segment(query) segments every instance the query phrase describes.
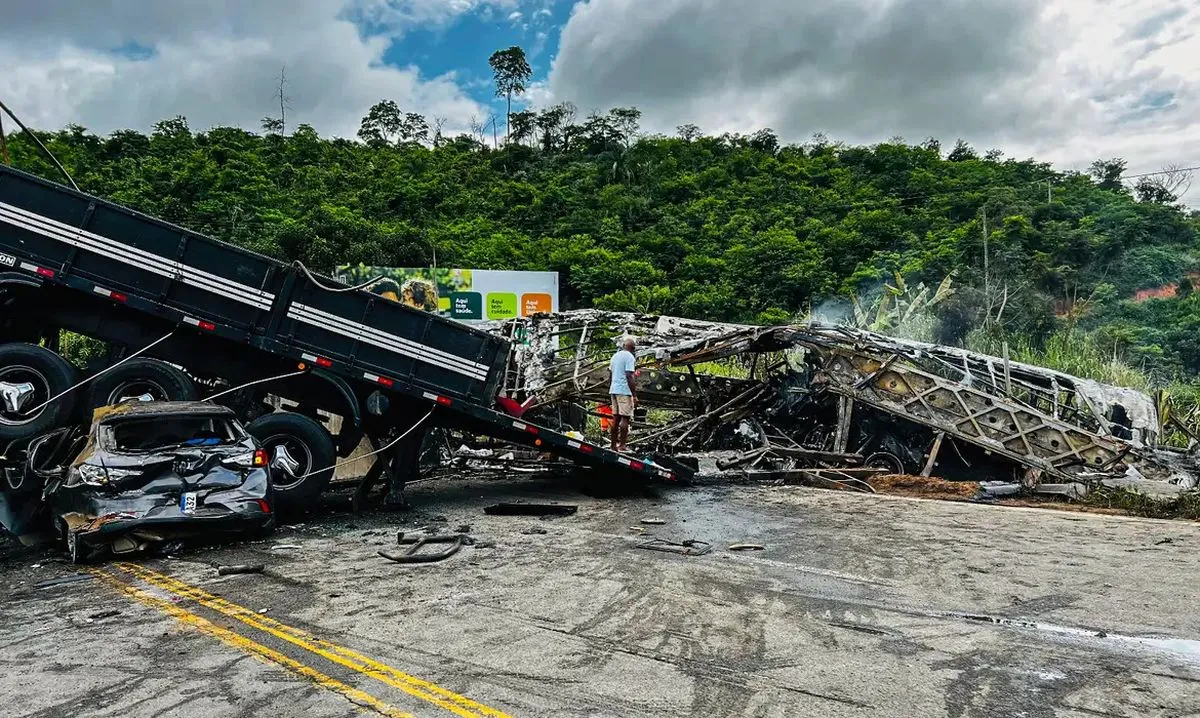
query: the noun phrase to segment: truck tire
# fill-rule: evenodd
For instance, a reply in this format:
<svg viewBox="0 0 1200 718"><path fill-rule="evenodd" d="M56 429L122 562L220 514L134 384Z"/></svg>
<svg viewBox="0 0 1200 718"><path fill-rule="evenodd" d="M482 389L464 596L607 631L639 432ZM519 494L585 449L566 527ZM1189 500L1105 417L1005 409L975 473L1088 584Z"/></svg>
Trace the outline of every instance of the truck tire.
<svg viewBox="0 0 1200 718"><path fill-rule="evenodd" d="M159 401L193 401L198 399L198 393L193 381L186 373L172 365L159 360L139 357L131 360L92 380L89 395L90 406L94 408L120 403L123 398L143 396L147 394Z"/></svg>
<svg viewBox="0 0 1200 718"><path fill-rule="evenodd" d="M0 346L0 391L21 392L20 407L15 411L11 410L7 401L0 398L0 447L8 442L32 438L47 432L69 420L76 403L75 392L69 393L37 411L29 411L72 386L76 380L75 370L66 360L45 348L30 344L12 343Z"/></svg>
<svg viewBox="0 0 1200 718"><path fill-rule="evenodd" d="M337 455L334 440L327 430L311 418L291 412L277 412L257 418L247 426L247 430L255 437L270 456L272 484L276 503L284 510L300 510L313 503L327 487L333 476Z"/></svg>

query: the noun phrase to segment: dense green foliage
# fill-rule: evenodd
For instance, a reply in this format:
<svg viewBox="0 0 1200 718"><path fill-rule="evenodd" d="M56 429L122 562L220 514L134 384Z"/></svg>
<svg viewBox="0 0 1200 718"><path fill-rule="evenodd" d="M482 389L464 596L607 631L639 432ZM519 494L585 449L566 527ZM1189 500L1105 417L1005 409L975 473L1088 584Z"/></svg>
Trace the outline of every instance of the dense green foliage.
<svg viewBox="0 0 1200 718"><path fill-rule="evenodd" d="M695 126L682 126L678 137L640 137L637 111L626 107L575 122L570 106L512 114L512 142L496 150L491 133L445 138L420 117L381 102L364 121L363 141L323 138L303 124L288 136L224 127L194 133L182 118L160 122L150 135L124 130L102 138L77 127L40 134L84 190L261 252L327 271L340 263L410 266L430 263L475 268L553 270L562 273L563 304L671 313L714 320L780 322L813 310L830 317L849 311L845 299L879 292L895 274L933 287L953 273L955 293L937 304L936 340L960 344L983 331L989 342L1010 340L1030 357L1063 327L1161 379L1200 372L1200 297L1194 295L1132 303L1135 290L1178 280L1198 265L1200 222L1171 204L1174 198L1162 189L1127 191L1119 181L1123 162L1098 163L1093 175L1056 173L1046 164L1002 158L997 151L981 157L963 143L946 153L933 141L914 146L898 140L871 146L843 146L819 136L805 145L782 145L769 129L747 136L703 136ZM9 141L14 165L55 180L57 173L23 133Z"/></svg>

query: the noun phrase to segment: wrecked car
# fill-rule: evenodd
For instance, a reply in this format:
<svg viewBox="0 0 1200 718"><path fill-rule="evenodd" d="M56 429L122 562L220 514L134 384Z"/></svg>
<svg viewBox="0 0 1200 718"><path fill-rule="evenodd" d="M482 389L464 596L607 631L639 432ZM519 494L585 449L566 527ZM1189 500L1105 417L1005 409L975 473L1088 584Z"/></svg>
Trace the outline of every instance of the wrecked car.
<svg viewBox="0 0 1200 718"><path fill-rule="evenodd" d="M41 483L43 505L73 562L156 549L164 550L194 540L203 542L268 532L274 525L269 456L226 407L201 402L134 402L97 409L90 427L64 428L31 441L23 469L26 481Z"/></svg>

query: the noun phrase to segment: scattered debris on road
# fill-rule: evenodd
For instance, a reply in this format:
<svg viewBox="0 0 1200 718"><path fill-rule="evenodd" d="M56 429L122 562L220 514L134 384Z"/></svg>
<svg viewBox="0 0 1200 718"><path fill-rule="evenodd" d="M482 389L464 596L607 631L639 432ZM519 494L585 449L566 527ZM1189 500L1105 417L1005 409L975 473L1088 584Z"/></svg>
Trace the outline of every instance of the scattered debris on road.
<svg viewBox="0 0 1200 718"><path fill-rule="evenodd" d="M264 564L242 564L238 565L227 565L219 566L217 570L219 576L243 574L255 574L262 573L265 569Z"/></svg>
<svg viewBox="0 0 1200 718"><path fill-rule="evenodd" d="M430 535L408 536L402 532L396 537L399 545L409 547L403 551L379 551L378 555L391 561L402 564L418 564L433 563L443 561L458 553L469 541L469 537L463 534ZM447 545L443 550L423 553L421 549L431 545Z"/></svg>
<svg viewBox="0 0 1200 718"><path fill-rule="evenodd" d="M578 505L533 503L499 503L484 508L484 514L506 516L567 516L575 514L578 509Z"/></svg>
<svg viewBox="0 0 1200 718"><path fill-rule="evenodd" d="M654 538L634 546L639 549L658 551L689 556L701 556L709 553L712 547L711 543L695 539L689 539L679 542L674 542L659 538Z"/></svg>
<svg viewBox="0 0 1200 718"><path fill-rule="evenodd" d="M744 543L736 543L727 547L727 550L732 551L761 551L765 550L765 546L760 544Z"/></svg>

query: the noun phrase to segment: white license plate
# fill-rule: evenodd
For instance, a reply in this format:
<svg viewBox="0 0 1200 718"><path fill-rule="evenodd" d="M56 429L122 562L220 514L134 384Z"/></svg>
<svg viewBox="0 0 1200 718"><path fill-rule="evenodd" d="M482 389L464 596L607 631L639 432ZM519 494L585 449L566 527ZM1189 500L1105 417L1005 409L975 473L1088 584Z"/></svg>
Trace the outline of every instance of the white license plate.
<svg viewBox="0 0 1200 718"><path fill-rule="evenodd" d="M189 515L194 514L197 506L197 492L190 492L182 494L180 501L181 512Z"/></svg>

